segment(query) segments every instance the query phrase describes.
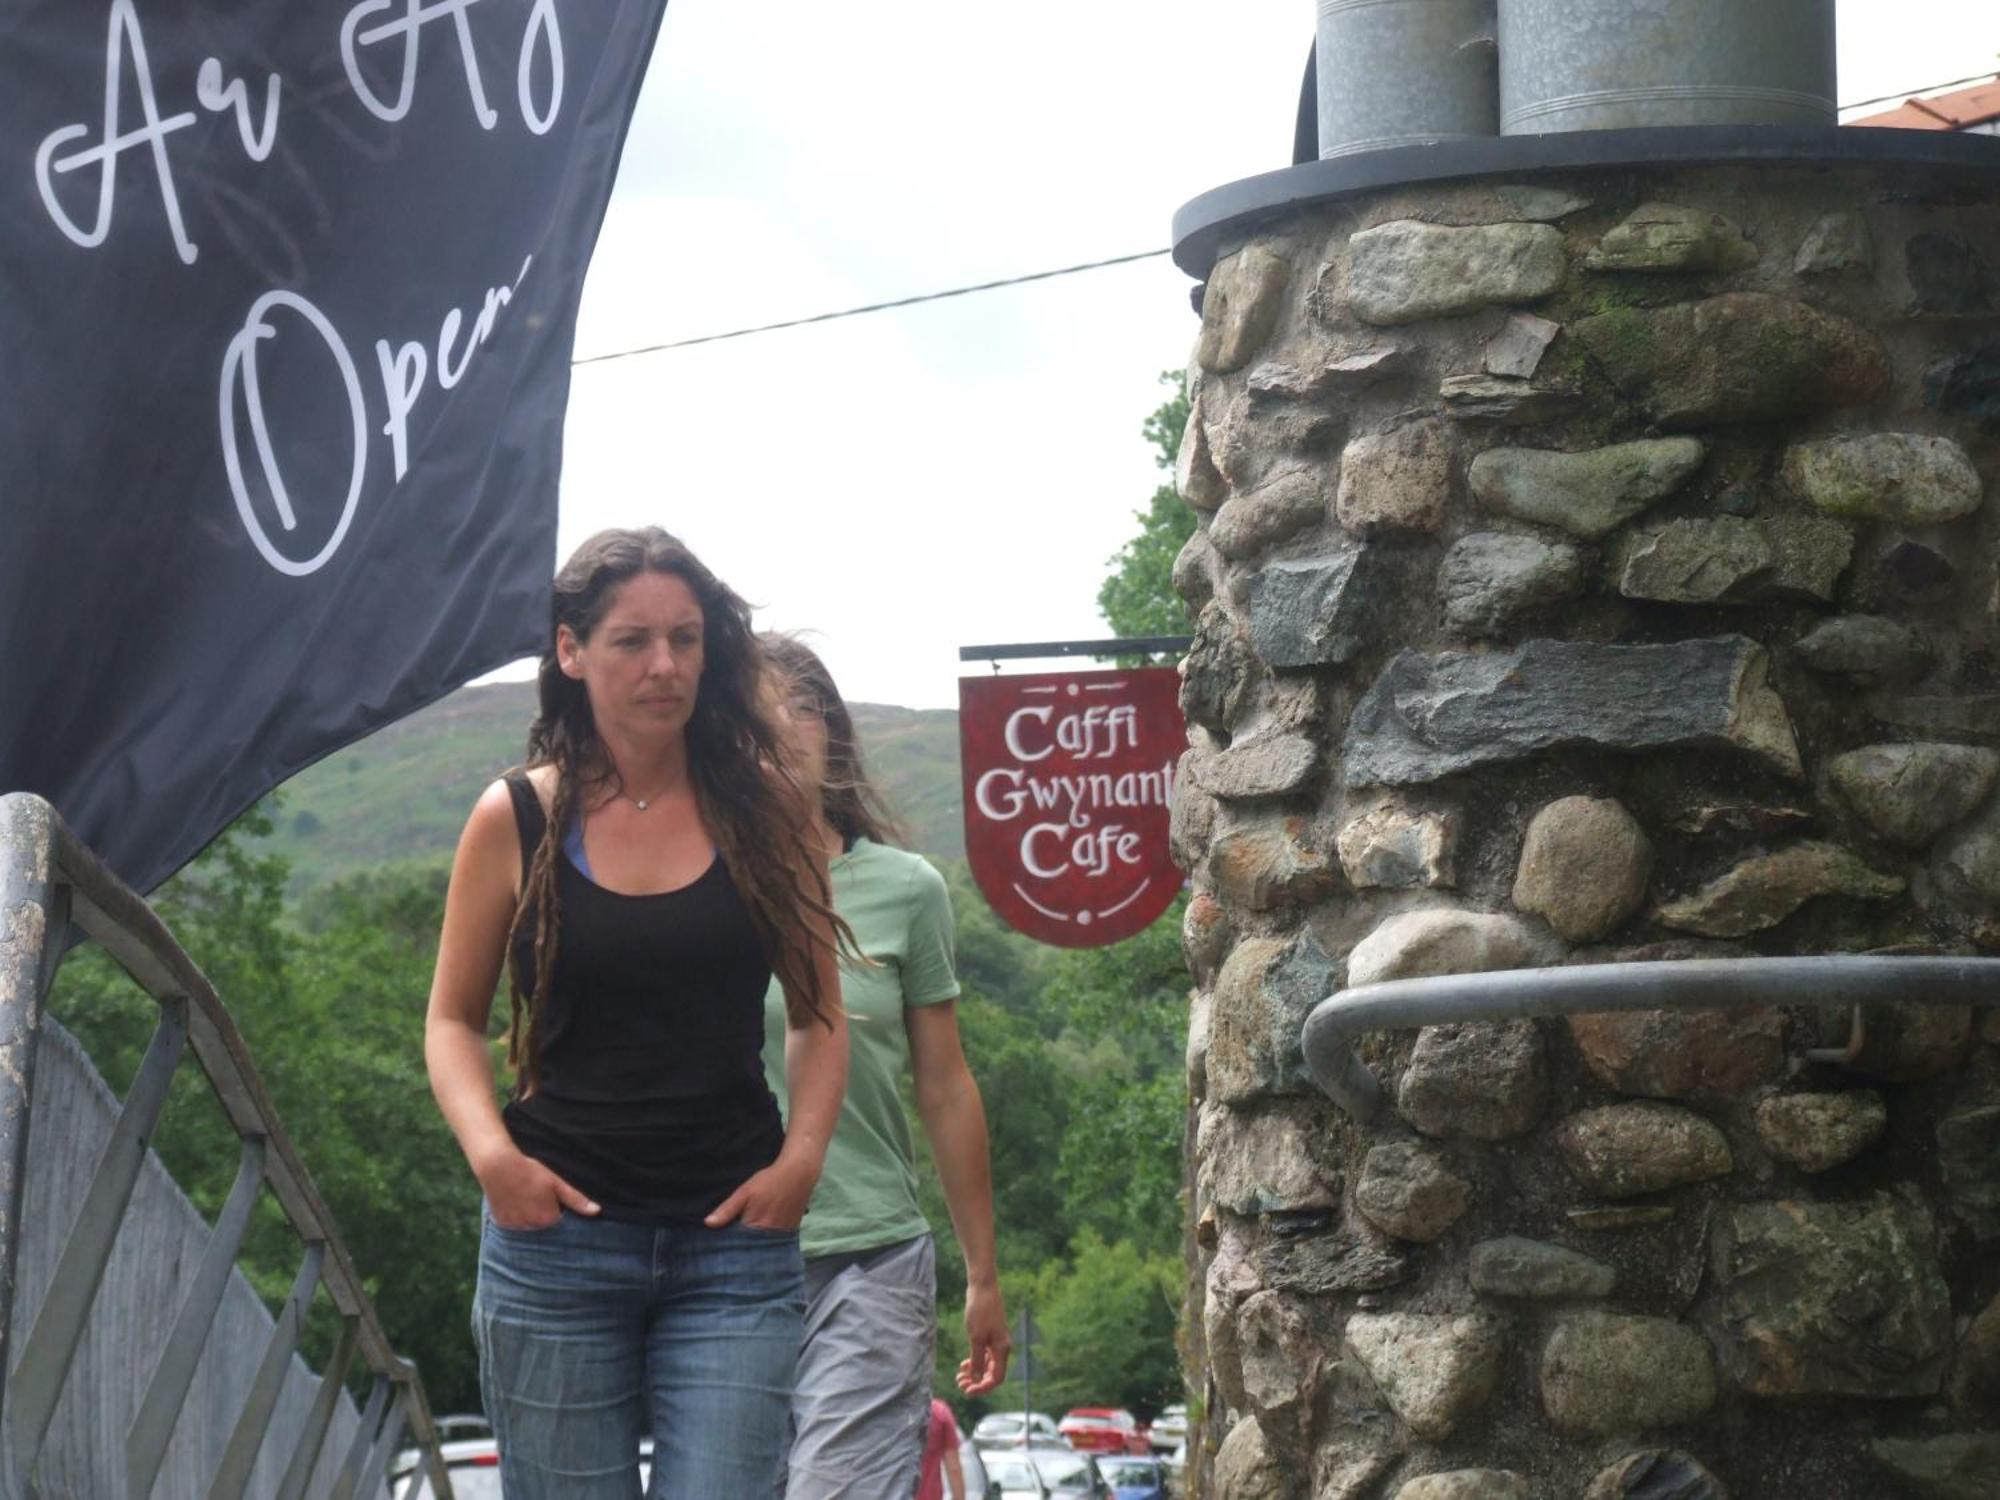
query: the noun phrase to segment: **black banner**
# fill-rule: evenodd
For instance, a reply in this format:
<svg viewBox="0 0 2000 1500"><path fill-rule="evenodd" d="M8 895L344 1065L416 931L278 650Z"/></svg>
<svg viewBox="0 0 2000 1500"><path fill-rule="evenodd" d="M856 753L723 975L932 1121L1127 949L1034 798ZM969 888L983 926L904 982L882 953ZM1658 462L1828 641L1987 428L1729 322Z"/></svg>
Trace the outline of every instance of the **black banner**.
<svg viewBox="0 0 2000 1500"><path fill-rule="evenodd" d="M0 789L41 792L129 882L150 889L272 785L333 750L541 643L554 556L557 481L577 300L664 0L0 0Z"/></svg>

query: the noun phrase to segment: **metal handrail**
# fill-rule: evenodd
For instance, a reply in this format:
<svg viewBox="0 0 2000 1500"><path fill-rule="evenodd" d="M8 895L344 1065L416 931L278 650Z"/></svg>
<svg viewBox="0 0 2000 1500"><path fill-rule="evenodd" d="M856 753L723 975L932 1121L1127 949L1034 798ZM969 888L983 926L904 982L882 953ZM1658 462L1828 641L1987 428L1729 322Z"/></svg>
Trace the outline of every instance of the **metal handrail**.
<svg viewBox="0 0 2000 1500"><path fill-rule="evenodd" d="M1301 1031L1307 1069L1320 1088L1354 1119L1367 1124L1380 1114L1384 1101L1381 1084L1355 1051L1355 1041L1365 1033L1463 1021L1531 1018L1566 1014L1805 1003L1856 1007L1849 1047L1811 1053L1816 1060L1838 1061L1851 1054L1860 1035L1860 1006L1885 1002L2000 1006L2000 959L1922 956L1804 955L1794 956L1595 964L1457 974L1377 982L1337 992L1315 1005Z"/></svg>
<svg viewBox="0 0 2000 1500"><path fill-rule="evenodd" d="M395 1353L332 1218L280 1121L242 1037L221 999L152 908L78 841L49 803L29 793L0 795L0 1500L28 1500L28 1481L183 1045L190 1048L245 1149L237 1186L221 1215L126 1439L128 1495L148 1495L222 1294L258 1185L267 1185L305 1247L299 1274L276 1323L209 1493L215 1500L242 1495L313 1294L323 1284L342 1320L343 1334L322 1386L338 1388L355 1353L376 1373L382 1399L371 1404L342 1479L351 1495L364 1475L379 1479L406 1425L424 1454L433 1492L444 1500L452 1493L426 1395L415 1366ZM162 1021L124 1105L9 1386L16 1269L35 1057L45 999L73 923L102 946L162 1007ZM303 1494L338 1398L315 1400L281 1489L287 1500Z"/></svg>

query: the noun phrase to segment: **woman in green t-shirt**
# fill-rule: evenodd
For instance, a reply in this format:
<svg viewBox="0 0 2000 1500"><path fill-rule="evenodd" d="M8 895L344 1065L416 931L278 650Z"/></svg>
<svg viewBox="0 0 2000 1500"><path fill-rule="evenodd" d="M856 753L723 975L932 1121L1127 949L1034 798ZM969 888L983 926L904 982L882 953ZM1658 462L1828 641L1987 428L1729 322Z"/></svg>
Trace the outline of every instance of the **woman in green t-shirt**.
<svg viewBox="0 0 2000 1500"><path fill-rule="evenodd" d="M823 822L834 904L869 963L843 961L841 978L851 1046L848 1088L824 1167L801 1230L809 1311L793 1401L793 1427L784 1500L884 1500L914 1493L930 1406L936 1329L934 1247L918 1201L913 1143L899 1092L906 1072L966 1263L968 1355L957 1381L966 1395L982 1395L1004 1380L1010 1349L995 1260L987 1130L981 1097L964 1059L957 1025L952 915L945 883L928 861L890 842L890 820L863 771L850 715L822 661L794 638L767 634L764 650L785 679L774 690L792 727L801 773L820 772ZM782 995L774 988L767 998L766 1079L784 1107Z"/></svg>

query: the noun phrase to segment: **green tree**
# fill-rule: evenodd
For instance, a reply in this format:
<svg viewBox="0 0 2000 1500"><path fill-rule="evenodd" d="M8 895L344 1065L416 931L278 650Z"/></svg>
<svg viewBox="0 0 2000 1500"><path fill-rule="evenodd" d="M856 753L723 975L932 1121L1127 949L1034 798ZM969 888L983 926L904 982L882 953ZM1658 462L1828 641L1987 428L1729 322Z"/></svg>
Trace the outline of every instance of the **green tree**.
<svg viewBox="0 0 2000 1500"><path fill-rule="evenodd" d="M1192 626L1184 604L1172 586L1173 561L1195 529L1194 511L1180 499L1171 479L1156 488L1147 507L1134 513L1140 529L1107 563L1111 570L1099 590L1098 603L1103 617L1120 637L1185 634ZM1159 378L1173 393L1145 420L1143 434L1156 450L1156 463L1171 476L1189 412L1189 397L1184 373L1169 371Z"/></svg>

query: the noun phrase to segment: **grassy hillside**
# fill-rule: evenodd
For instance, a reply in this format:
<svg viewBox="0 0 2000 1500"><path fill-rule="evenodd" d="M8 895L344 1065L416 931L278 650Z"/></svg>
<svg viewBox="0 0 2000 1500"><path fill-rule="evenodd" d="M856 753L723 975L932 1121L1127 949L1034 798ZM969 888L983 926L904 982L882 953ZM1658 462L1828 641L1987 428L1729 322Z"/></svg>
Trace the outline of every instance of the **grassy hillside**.
<svg viewBox="0 0 2000 1500"><path fill-rule="evenodd" d="M329 758L287 782L273 846L293 862L295 895L339 877L388 863L448 858L470 806L484 785L521 758L534 700L533 684L511 683L466 688ZM962 858L963 842L956 712L858 704L852 707L870 773L905 824L914 847L938 859Z"/></svg>

